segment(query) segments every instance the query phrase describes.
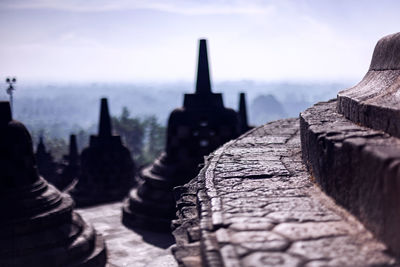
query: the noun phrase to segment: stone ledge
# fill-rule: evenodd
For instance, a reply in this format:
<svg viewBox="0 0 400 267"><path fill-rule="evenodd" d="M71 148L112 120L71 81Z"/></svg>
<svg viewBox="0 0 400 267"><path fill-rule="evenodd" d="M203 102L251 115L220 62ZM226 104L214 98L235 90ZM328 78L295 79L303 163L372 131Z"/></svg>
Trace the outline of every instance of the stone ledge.
<svg viewBox="0 0 400 267"><path fill-rule="evenodd" d="M317 182L327 194L331 196L355 215L377 236L387 244L396 254L400 256L400 236L397 231L400 220L398 209L400 202L399 190L400 184L400 140L381 131L372 130L355 124L349 121L335 111L336 101L332 101L328 103L318 103L301 114L301 134L303 159L312 173Z"/></svg>
<svg viewBox="0 0 400 267"><path fill-rule="evenodd" d="M181 266L196 266L200 263L204 266L325 266L370 266L383 265L388 266L397 264L396 259L386 253L386 247L375 239L353 216L337 205L314 185L301 160L299 129L299 119L288 119L271 123L253 130L237 139L226 144L208 157L205 166L196 179L185 186L177 189L179 207L178 214L179 219L175 223L176 229L174 233L178 244L174 249L174 254Z"/></svg>

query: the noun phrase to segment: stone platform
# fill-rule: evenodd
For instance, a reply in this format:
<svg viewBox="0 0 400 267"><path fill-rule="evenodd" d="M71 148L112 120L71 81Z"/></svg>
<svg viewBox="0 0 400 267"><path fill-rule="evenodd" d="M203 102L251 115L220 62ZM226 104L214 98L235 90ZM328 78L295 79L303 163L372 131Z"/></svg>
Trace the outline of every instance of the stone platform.
<svg viewBox="0 0 400 267"><path fill-rule="evenodd" d="M108 260L106 267L142 267L146 266L163 267L176 267L177 263L171 253L169 248L174 242L172 235L163 233L155 233L138 229L127 229L121 222L121 214L122 202L117 202L112 204L106 204L94 207L75 210L87 221L94 225L98 233L101 233L106 243L108 250L107 252Z"/></svg>
<svg viewBox="0 0 400 267"><path fill-rule="evenodd" d="M257 266L398 266L396 258L390 255L385 245L380 242L353 216L338 205L315 185L313 176L310 176L302 162L298 119L288 119L273 122L253 130L237 139L226 144L208 157L205 166L197 177L188 184L176 189L179 220L174 221L176 228L174 233L177 243L173 251L181 266Z"/></svg>

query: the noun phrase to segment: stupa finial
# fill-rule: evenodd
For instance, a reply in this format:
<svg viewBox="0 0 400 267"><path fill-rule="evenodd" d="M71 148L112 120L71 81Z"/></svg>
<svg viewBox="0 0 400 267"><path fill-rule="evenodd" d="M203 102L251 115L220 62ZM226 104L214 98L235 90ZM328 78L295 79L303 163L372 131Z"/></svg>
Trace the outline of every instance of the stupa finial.
<svg viewBox="0 0 400 267"><path fill-rule="evenodd" d="M112 132L111 121L108 106L107 98L102 98L101 101L100 120L99 124L99 128L98 135L101 137L107 137L112 135Z"/></svg>
<svg viewBox="0 0 400 267"><path fill-rule="evenodd" d="M239 107L239 119L241 131L244 132L248 130L249 129L247 117L247 110L246 106L245 93L241 92L240 94Z"/></svg>
<svg viewBox="0 0 400 267"><path fill-rule="evenodd" d="M207 50L207 43L206 39L200 39L199 44L198 68L197 71L196 93L197 94L207 94L211 93L211 86L209 68Z"/></svg>
<svg viewBox="0 0 400 267"><path fill-rule="evenodd" d="M77 164L78 158L78 151L77 147L76 136L75 134L71 134L70 136L69 147L69 153L68 157L70 165L71 164Z"/></svg>

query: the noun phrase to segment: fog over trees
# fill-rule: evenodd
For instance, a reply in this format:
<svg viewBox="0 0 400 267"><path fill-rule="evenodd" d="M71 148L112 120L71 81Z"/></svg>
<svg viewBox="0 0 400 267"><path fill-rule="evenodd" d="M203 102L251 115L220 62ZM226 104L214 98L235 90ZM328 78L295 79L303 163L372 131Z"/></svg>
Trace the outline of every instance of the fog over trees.
<svg viewBox="0 0 400 267"><path fill-rule="evenodd" d="M186 82L142 84L112 83L52 84L24 83L23 81L16 86L14 97L14 117L26 124L32 135L36 147L39 136L43 136L47 147L52 152L56 159L60 159L68 150L68 138L70 134L77 134L78 149L82 150L87 145L91 134L97 134L97 126L99 115L99 99L106 96L109 100L110 112L113 119L114 133L121 135L123 141L130 149L135 160L141 165L152 161L164 148L165 136L165 128L170 112L175 108L182 106L184 93L193 93L193 84ZM238 110L239 92L245 92L246 96L249 120L251 125L260 125L276 119L291 117L297 117L301 111L318 101L327 100L336 96L336 92L346 88L347 84L329 83L264 83L244 80L233 82L220 82L214 84L213 91L223 93L224 105ZM0 99L5 100L9 99L4 90L0 90Z"/></svg>

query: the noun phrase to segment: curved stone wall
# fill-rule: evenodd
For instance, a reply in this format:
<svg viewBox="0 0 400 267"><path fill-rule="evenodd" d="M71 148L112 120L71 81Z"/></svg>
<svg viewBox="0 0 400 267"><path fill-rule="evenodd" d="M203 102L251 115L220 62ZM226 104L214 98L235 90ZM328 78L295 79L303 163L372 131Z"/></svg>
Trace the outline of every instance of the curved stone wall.
<svg viewBox="0 0 400 267"><path fill-rule="evenodd" d="M388 254L384 245L378 241L349 213L337 205L318 188L302 163L298 119L289 119L273 122L255 129L228 143L210 155L198 177L185 186L176 188L178 212L179 219L174 222L176 229L174 233L177 243L173 252L181 266L391 266L397 264L396 259Z"/></svg>
<svg viewBox="0 0 400 267"><path fill-rule="evenodd" d="M303 160L315 180L327 194L333 197L337 202L359 218L375 235L386 243L395 254L400 255L400 236L397 230L400 220L398 209L400 205L400 149L400 140L383 132L360 126L348 120L343 115L336 113L336 100L325 103L319 103L300 114L301 139Z"/></svg>

